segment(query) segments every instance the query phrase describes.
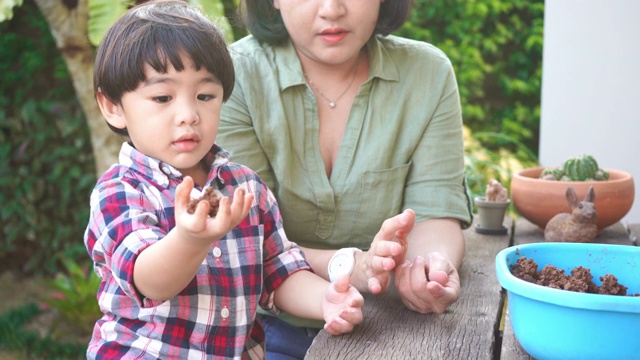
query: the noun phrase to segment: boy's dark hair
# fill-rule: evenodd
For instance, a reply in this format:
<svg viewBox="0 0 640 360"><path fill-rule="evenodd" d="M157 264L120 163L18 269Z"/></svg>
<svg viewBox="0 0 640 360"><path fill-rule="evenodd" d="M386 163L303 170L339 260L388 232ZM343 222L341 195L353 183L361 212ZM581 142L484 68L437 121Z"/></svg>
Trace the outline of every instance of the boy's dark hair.
<svg viewBox="0 0 640 360"><path fill-rule="evenodd" d="M241 7L242 18L249 31L260 42L276 45L284 42L289 39L289 34L284 24L279 10L274 7L273 0L241 0ZM385 36L399 29L404 24L408 17L414 0L385 0L381 5L378 20L373 34L380 34Z"/></svg>
<svg viewBox="0 0 640 360"><path fill-rule="evenodd" d="M136 89L141 82L145 81L144 67L147 63L158 73L166 73L170 63L177 71L182 71L185 67L179 56L183 53L194 62L197 70L203 67L220 81L224 91L223 101L227 100L232 92L235 80L233 64L222 34L211 21L195 8L183 1L175 0L151 1L132 8L112 25L105 35L97 51L94 70L94 94L98 93L99 88L111 102L119 104L124 94ZM110 129L120 135L129 136L126 129L118 129L109 125Z"/></svg>

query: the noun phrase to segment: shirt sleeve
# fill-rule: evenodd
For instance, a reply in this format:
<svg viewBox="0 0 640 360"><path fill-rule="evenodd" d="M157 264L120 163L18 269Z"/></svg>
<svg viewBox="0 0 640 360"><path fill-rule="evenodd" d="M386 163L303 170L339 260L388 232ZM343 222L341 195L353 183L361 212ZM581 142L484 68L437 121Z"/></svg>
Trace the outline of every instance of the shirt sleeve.
<svg viewBox="0 0 640 360"><path fill-rule="evenodd" d="M446 61L441 64L444 77L438 99L438 103L435 107L427 126L413 153L412 164L408 175L404 197L404 207L414 209L418 215L417 221L439 217L449 217L459 219L464 227L468 227L471 221L471 204L466 187L464 169L464 144L461 107L456 79L450 62Z"/></svg>
<svg viewBox="0 0 640 360"><path fill-rule="evenodd" d="M289 240L286 235L283 228L282 218L276 201L272 193L264 183L258 184L261 189L259 198L260 220L264 227L263 257L264 289L260 299L260 304L263 309L273 313L279 313L273 302L273 296L274 292L286 279L290 275L298 271L305 270L311 271L311 267L306 260L303 253L297 244Z"/></svg>
<svg viewBox="0 0 640 360"><path fill-rule="evenodd" d="M152 201L136 188L136 184L119 180L112 180L98 184L92 193L89 225L85 235L85 242L97 273L103 280L103 291L113 295L117 293L123 293L140 307L147 307L155 305L145 300L135 287L133 280L134 265L138 255L145 249L166 235L165 231L159 227L158 215L153 209L157 208Z"/></svg>

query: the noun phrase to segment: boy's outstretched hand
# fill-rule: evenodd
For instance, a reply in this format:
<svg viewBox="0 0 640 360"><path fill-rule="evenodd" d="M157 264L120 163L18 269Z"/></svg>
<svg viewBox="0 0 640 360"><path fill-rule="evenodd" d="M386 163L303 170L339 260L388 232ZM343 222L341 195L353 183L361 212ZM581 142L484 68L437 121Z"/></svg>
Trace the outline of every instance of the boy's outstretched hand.
<svg viewBox="0 0 640 360"><path fill-rule="evenodd" d="M338 335L353 331L355 326L363 321L362 307L364 304L364 298L356 288L350 285L350 276L344 275L328 286L322 305L322 310L325 322L324 330L333 335Z"/></svg>
<svg viewBox="0 0 640 360"><path fill-rule="evenodd" d="M190 200L190 193L194 186L193 178L186 176L181 184L179 184L176 190L176 204L175 209L176 223L176 227L193 237L218 240L239 224L247 215L253 201L253 194L247 194L245 189L239 187L235 189L233 199L226 197L220 199L218 211L215 217L208 217L210 204L206 201L200 201L194 213L190 215L187 210Z"/></svg>

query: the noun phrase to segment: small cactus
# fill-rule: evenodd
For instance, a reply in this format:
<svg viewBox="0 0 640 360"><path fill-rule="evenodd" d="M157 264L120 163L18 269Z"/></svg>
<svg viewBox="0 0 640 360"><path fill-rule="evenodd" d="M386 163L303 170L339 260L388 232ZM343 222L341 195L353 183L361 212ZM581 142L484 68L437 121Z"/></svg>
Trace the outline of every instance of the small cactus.
<svg viewBox="0 0 640 360"><path fill-rule="evenodd" d="M550 167L544 169L540 176L540 178L547 180L560 180L564 175L564 170L561 168L556 168Z"/></svg>
<svg viewBox="0 0 640 360"><path fill-rule="evenodd" d="M608 180L609 176L609 173L600 168L593 156L587 154L568 158L560 168L556 167L552 167L544 169L540 176L541 179L563 181L601 181Z"/></svg>
<svg viewBox="0 0 640 360"><path fill-rule="evenodd" d="M505 202L507 200L508 194L507 196L508 191L500 182L495 179L491 179L486 188L485 195L485 201L501 202Z"/></svg>

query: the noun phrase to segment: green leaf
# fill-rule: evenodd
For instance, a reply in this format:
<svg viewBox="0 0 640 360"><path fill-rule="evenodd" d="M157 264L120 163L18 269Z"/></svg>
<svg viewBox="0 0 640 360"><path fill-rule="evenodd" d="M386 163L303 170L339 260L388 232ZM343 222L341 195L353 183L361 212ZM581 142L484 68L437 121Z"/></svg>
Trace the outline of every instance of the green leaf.
<svg viewBox="0 0 640 360"><path fill-rule="evenodd" d="M23 0L0 0L0 22L2 22L10 20L13 18L13 8L21 6L23 2Z"/></svg>
<svg viewBox="0 0 640 360"><path fill-rule="evenodd" d="M122 0L88 0L89 10L88 30L90 42L97 47L108 29L117 19L123 15L132 4L132 1Z"/></svg>
<svg viewBox="0 0 640 360"><path fill-rule="evenodd" d="M224 15L224 7L222 1L218 0L188 0L187 2L197 7L199 7L204 14L211 19L214 24L223 32L225 40L228 44L232 43L234 41L232 28L228 20Z"/></svg>

